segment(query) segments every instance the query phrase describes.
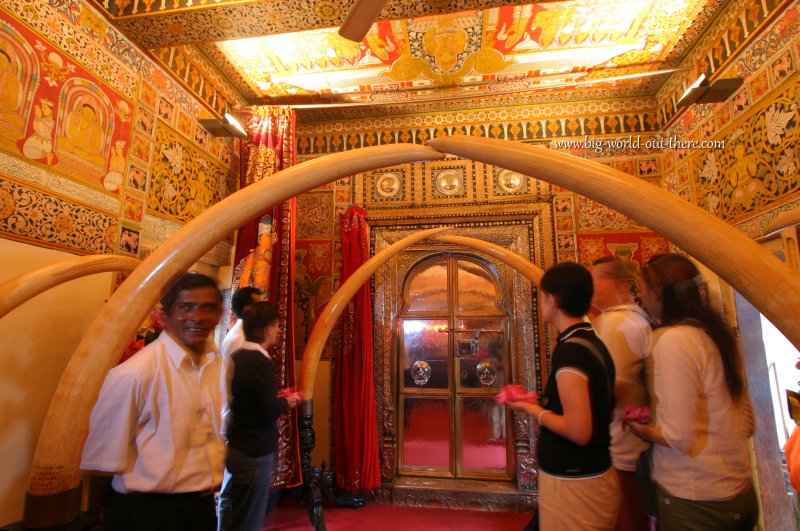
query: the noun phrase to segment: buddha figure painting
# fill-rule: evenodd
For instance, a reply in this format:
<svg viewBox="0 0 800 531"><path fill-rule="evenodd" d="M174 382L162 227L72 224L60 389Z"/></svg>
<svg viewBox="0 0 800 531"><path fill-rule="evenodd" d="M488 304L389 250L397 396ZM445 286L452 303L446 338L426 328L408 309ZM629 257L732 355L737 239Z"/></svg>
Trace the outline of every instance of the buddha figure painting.
<svg viewBox="0 0 800 531"><path fill-rule="evenodd" d="M25 141L22 147L23 154L28 158L36 160L46 158L48 164L53 164L53 143L52 134L55 126L55 122L53 114L53 102L46 98L41 98L38 103L34 108L33 132Z"/></svg>
<svg viewBox="0 0 800 531"><path fill-rule="evenodd" d="M13 53L0 47L0 120L12 125L16 128L21 129L24 125L24 120L21 114L23 91L23 85L19 78L19 72L16 71L14 57Z"/></svg>
<svg viewBox="0 0 800 531"><path fill-rule="evenodd" d="M61 133L57 140L58 149L68 152L85 161L98 166L104 166L106 161L102 154L105 141L105 133L101 125L101 118L98 114L98 105L94 105L86 98L78 98L66 117Z"/></svg>

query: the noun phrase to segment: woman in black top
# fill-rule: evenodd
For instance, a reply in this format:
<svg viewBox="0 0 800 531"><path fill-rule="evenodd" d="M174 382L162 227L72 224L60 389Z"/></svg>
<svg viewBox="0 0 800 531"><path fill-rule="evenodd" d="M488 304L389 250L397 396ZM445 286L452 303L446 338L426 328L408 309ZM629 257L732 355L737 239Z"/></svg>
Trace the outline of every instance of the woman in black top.
<svg viewBox="0 0 800 531"><path fill-rule="evenodd" d="M218 531L258 531L262 528L268 500L271 475L278 438L276 420L298 402L292 397L278 398L278 386L273 363L266 350L277 342L278 330L278 312L276 307L269 302L259 301L245 309L243 323L245 342L240 349L232 354L233 365L230 392L230 425L227 430L228 450L222 488L219 498L219 521Z"/></svg>
<svg viewBox="0 0 800 531"><path fill-rule="evenodd" d="M541 430L538 449L539 467L539 523L542 530L586 529L610 530L615 528L619 500L617 477L611 464L609 427L614 406L614 364L605 346L596 336L590 324L582 320L591 302L593 287L591 275L586 269L576 263L564 263L549 269L542 278L540 305L544 320L557 328L560 334L552 355L550 376L541 399L541 405L512 401L509 406L537 418Z"/></svg>

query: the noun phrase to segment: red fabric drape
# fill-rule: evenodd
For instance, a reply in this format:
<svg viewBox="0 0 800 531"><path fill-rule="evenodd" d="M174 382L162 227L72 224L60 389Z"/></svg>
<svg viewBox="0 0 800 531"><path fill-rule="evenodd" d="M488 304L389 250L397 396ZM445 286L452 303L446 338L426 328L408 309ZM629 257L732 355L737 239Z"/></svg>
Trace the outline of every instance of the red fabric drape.
<svg viewBox="0 0 800 531"><path fill-rule="evenodd" d="M253 286L261 289L279 308L280 329L278 343L271 353L275 365L279 387L295 387L294 321L294 269L296 202L292 199L280 205L268 206L263 213L238 230L233 287ZM245 187L293 165L295 161L295 113L289 109L262 107L256 109L246 125L252 137L242 143L241 185ZM272 481L272 487L280 488L298 485L302 482L297 427L297 413L295 408L278 420L279 442Z"/></svg>
<svg viewBox="0 0 800 531"><path fill-rule="evenodd" d="M340 320L340 345L335 362L334 379L334 422L335 470L338 485L343 490L354 493L377 488L381 485L380 465L379 461L373 368L373 326L370 284L366 282L349 303ZM342 283L369 258L367 212L362 208L353 206L342 216L340 224L343 260Z"/></svg>

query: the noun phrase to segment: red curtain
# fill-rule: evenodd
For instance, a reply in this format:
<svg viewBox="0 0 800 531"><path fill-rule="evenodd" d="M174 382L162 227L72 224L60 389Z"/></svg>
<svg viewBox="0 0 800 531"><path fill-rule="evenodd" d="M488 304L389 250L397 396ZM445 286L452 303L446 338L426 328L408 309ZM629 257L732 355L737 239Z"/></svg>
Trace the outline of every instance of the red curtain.
<svg viewBox="0 0 800 531"><path fill-rule="evenodd" d="M381 479L379 458L373 368L373 324L370 285L367 281L349 303L340 320L340 347L336 356L334 374L334 423L335 471L339 488L348 492L355 493L380 487ZM342 283L369 258L367 211L354 205L342 217L340 223L343 260Z"/></svg>
<svg viewBox="0 0 800 531"><path fill-rule="evenodd" d="M249 286L260 288L279 309L280 327L278 344L271 353L275 365L279 386L295 388L294 307L294 269L296 201L292 199L282 204L268 206L263 213L238 230L236 247L234 277L231 285L235 288ZM242 143L242 157L241 184L243 188L295 164L295 112L289 108L259 107L254 110L246 126L251 137ZM275 468L272 481L273 488L291 487L302 483L300 463L296 408L278 420L279 444L275 459Z"/></svg>

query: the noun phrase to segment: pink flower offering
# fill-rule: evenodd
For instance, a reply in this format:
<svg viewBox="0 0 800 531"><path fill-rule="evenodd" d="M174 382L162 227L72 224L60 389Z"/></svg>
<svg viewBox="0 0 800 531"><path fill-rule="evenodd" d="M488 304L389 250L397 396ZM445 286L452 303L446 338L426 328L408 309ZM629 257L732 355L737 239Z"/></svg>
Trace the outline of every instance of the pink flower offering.
<svg viewBox="0 0 800 531"><path fill-rule="evenodd" d="M281 389L278 393L278 398L293 398L298 401L302 400L300 393L295 391L292 387Z"/></svg>
<svg viewBox="0 0 800 531"><path fill-rule="evenodd" d="M526 402L534 404L538 404L538 394L534 391L527 391L521 386L517 384L510 384L501 388L495 398L496 402L499 404L504 404L508 402Z"/></svg>
<svg viewBox="0 0 800 531"><path fill-rule="evenodd" d="M638 407L638 408L631 405L626 406L623 418L623 423L630 423L634 422L642 424L648 424L650 420L650 408L646 406Z"/></svg>

